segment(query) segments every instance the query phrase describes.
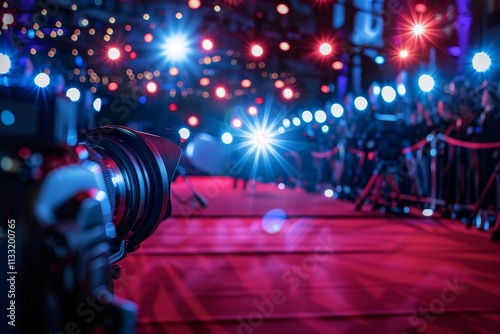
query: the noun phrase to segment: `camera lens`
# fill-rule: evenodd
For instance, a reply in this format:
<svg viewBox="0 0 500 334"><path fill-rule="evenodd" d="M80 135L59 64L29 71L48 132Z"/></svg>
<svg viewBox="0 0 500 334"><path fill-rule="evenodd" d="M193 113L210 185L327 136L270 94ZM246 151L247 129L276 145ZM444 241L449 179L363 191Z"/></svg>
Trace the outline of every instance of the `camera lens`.
<svg viewBox="0 0 500 334"><path fill-rule="evenodd" d="M126 241L128 252L135 251L145 239L149 237L156 229L160 223L171 215L170 184L180 158L179 136L176 132L168 130L162 130L151 133L147 133L134 130L121 126L105 126L86 132L80 137L79 144L85 147L89 153L88 159L99 165L105 181L113 216L113 223L116 229L117 239Z"/></svg>

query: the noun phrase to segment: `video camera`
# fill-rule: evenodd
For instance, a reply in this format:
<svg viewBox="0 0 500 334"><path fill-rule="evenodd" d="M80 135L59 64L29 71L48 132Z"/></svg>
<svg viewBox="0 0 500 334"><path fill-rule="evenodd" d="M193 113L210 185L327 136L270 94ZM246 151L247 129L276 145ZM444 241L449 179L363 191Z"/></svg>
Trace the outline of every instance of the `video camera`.
<svg viewBox="0 0 500 334"><path fill-rule="evenodd" d="M136 314L135 304L123 301L113 294L113 281L119 278L120 267L117 263L129 253L135 251L171 214L170 185L181 155L179 136L177 132L163 129L145 133L117 125L104 126L81 132L67 97L48 94L34 94L20 87L0 87L0 203L2 260L1 309L8 313L2 317L1 333L29 333L35 328L37 333L134 333ZM73 139L77 144L68 145Z"/></svg>

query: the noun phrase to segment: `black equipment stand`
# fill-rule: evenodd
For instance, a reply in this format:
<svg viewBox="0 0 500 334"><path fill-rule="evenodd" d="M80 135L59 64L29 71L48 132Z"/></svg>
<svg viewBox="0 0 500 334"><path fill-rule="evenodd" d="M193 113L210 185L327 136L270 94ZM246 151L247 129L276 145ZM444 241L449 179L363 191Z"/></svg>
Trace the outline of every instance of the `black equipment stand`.
<svg viewBox="0 0 500 334"><path fill-rule="evenodd" d="M183 199L178 195L171 189L171 195L175 198L181 203L185 205L190 205L194 208L203 208L207 207L208 203L206 199L201 195L190 181L184 168L178 164L177 171L182 177L192 193L192 197L187 199Z"/></svg>

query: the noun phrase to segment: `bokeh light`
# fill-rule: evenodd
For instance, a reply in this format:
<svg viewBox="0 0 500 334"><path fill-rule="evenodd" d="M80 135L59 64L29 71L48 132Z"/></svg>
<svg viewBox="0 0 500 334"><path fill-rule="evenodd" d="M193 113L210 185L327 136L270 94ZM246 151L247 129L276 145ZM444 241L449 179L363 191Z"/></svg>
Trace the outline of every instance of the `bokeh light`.
<svg viewBox="0 0 500 334"><path fill-rule="evenodd" d="M326 121L327 117L327 116L326 112L320 109L321 110L317 110L314 115L314 119L319 123L324 123Z"/></svg>
<svg viewBox="0 0 500 334"><path fill-rule="evenodd" d="M188 124L193 127L197 126L199 124L199 120L198 117L197 117L193 115L188 118Z"/></svg>
<svg viewBox="0 0 500 334"><path fill-rule="evenodd" d="M190 136L190 130L184 127L180 129L179 130L179 134L181 138L185 140L189 138Z"/></svg>
<svg viewBox="0 0 500 334"><path fill-rule="evenodd" d="M256 44L251 47L251 52L253 56L258 57L262 56L264 52L263 48L260 45Z"/></svg>
<svg viewBox="0 0 500 334"><path fill-rule="evenodd" d="M474 55L474 56L472 60L472 65L474 69L478 72L483 72L487 70L488 70L491 65L491 60L488 54L484 52L479 52Z"/></svg>
<svg viewBox="0 0 500 334"><path fill-rule="evenodd" d="M243 124L242 120L238 118L234 118L233 120L232 118L231 125L235 128L241 128Z"/></svg>
<svg viewBox="0 0 500 334"><path fill-rule="evenodd" d="M396 97L396 92L393 87L389 86L384 86L381 90L381 92L382 98L385 102L390 103L394 101Z"/></svg>
<svg viewBox="0 0 500 334"><path fill-rule="evenodd" d="M111 60L115 60L119 59L121 54L119 50L115 47L113 47L108 50L108 56Z"/></svg>
<svg viewBox="0 0 500 334"><path fill-rule="evenodd" d="M313 115L310 110L305 110L304 112L303 110L302 116L301 114L302 120L306 123L310 123L313 119Z"/></svg>
<svg viewBox="0 0 500 334"><path fill-rule="evenodd" d="M252 116L254 116L258 114L258 109L254 106L249 106L247 110L248 114Z"/></svg>
<svg viewBox="0 0 500 334"><path fill-rule="evenodd" d="M149 82L146 86L147 91L152 94L156 93L158 89L158 87L156 83L154 82Z"/></svg>
<svg viewBox="0 0 500 334"><path fill-rule="evenodd" d="M202 44L202 48L207 51L208 51L212 50L214 45L213 46L213 42L209 39L205 38L204 40L203 38Z"/></svg>
<svg viewBox="0 0 500 334"><path fill-rule="evenodd" d="M233 137L231 133L227 132L226 132L222 134L221 139L223 142L223 143L227 144L231 144L233 140Z"/></svg>
<svg viewBox="0 0 500 334"><path fill-rule="evenodd" d="M332 44L324 42L326 43L322 43L319 47L319 51L321 54L325 56L331 54L333 50Z"/></svg>
<svg viewBox="0 0 500 334"><path fill-rule="evenodd" d="M423 92L429 92L434 88L434 84L435 84L434 80L431 76L427 74L424 74L420 76L418 80L418 84L420 88Z"/></svg>
<svg viewBox="0 0 500 334"><path fill-rule="evenodd" d="M5 74L9 72L11 67L11 62L10 58L6 55L2 53L0 53L0 74Z"/></svg>
<svg viewBox="0 0 500 334"><path fill-rule="evenodd" d="M368 106L368 102L366 98L361 96L359 96L355 98L354 103L355 108L360 111L365 111Z"/></svg>
<svg viewBox="0 0 500 334"><path fill-rule="evenodd" d="M290 49L290 44L287 42L284 41L279 43L279 48L283 51L289 51Z"/></svg>
<svg viewBox="0 0 500 334"><path fill-rule="evenodd" d="M216 96L219 98L224 98L226 95L226 91L224 87L220 87L216 88Z"/></svg>
<svg viewBox="0 0 500 334"><path fill-rule="evenodd" d="M34 78L34 82L38 87L43 88L47 87L50 83L50 77L45 73L40 73Z"/></svg>
<svg viewBox="0 0 500 334"><path fill-rule="evenodd" d="M290 88L285 88L283 91L283 97L286 99L291 99L293 96L293 90Z"/></svg>
<svg viewBox="0 0 500 334"><path fill-rule="evenodd" d="M71 101L76 102L80 100L81 95L80 91L76 88L72 87L74 88L69 88L66 93L66 95Z"/></svg>
<svg viewBox="0 0 500 334"><path fill-rule="evenodd" d="M335 103L331 106L330 110L333 117L338 118L342 117L343 113L344 115L344 110L343 106L337 103Z"/></svg>
<svg viewBox="0 0 500 334"><path fill-rule="evenodd" d="M289 7L285 4L281 3L283 4L278 4L276 8L277 12L282 15L285 15L289 13Z"/></svg>

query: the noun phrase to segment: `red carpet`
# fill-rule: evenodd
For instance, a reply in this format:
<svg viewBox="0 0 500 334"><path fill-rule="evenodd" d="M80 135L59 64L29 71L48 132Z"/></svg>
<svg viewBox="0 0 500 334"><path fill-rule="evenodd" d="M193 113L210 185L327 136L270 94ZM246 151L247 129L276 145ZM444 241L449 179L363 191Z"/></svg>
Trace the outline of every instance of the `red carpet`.
<svg viewBox="0 0 500 334"><path fill-rule="evenodd" d="M490 233L467 229L459 221L413 217L394 217L371 214L366 208L364 213L356 213L352 204L295 189L280 190L274 185L258 183L254 190L233 189L231 179L192 177L193 184L208 201L208 207L202 210L190 210L174 199L174 216L165 222L138 250L122 261L122 277L116 285L117 294L138 304L139 310L137 333L406 333L500 333L500 245L490 242ZM172 187L177 199L186 200L191 193L180 178ZM287 215L286 219L262 219L272 209L282 209Z"/></svg>

